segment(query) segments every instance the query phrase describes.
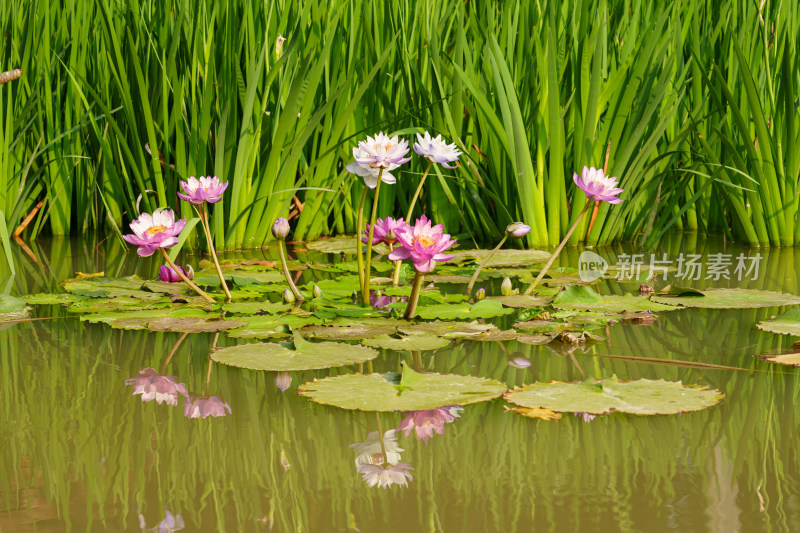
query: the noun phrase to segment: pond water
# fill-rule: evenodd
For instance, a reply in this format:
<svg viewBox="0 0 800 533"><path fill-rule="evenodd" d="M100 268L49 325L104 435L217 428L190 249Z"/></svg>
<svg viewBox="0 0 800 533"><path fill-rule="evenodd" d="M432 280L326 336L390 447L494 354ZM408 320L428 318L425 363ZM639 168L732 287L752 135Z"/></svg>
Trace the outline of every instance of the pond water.
<svg viewBox="0 0 800 533"><path fill-rule="evenodd" d="M676 380L715 388L727 395L720 405L696 412L669 416L605 415L588 422L571 415L551 422L526 418L505 410L503 399L465 407L460 417L426 442L397 433L403 461L414 467L408 487L368 487L356 470L354 444L364 442L371 431L395 429L404 416L400 413L364 413L315 404L297 394L297 386L320 377L353 372L353 367L292 373L290 389L280 392L274 374L208 364L214 333L179 334L121 330L84 322L57 306L35 306L33 316L53 319L0 325L0 531L138 531L158 527L169 511L187 531L454 531L620 531L624 532L695 531L796 531L800 520L800 487L797 440L800 420L795 406L800 390L796 369L765 362L755 356L791 347L794 338L759 331L754 324L783 312L783 308L725 310L691 309L661 313L651 325L619 323L598 332L606 339L578 349L512 342L458 342L446 349L421 354L425 370L490 377L513 387L540 381L578 381L585 376ZM15 248L17 277L1 271L13 294L47 292L77 272L155 277L159 263L141 259L112 242L54 240L38 242L31 251L37 261ZM755 288L800 294L797 276L800 254L798 249L748 249L676 234L656 252L677 259L681 253L762 255L758 279L689 281L681 285ZM232 407L228 417L185 419L182 408L141 401L124 382L148 366L177 377L193 393L218 395ZM385 351L373 363L375 372L397 371L410 353ZM659 363L608 356L633 356L735 367L739 370ZM603 293L638 292L638 285L605 280L597 285ZM610 264L617 264L626 247L596 249ZM223 256L277 259L273 249ZM569 250L558 260L562 266L577 267L579 250ZM521 354L532 363L527 369L510 366L508 360ZM324 271L305 271L302 276L332 277ZM221 334L217 346L237 344ZM500 291L497 279L489 293Z"/></svg>

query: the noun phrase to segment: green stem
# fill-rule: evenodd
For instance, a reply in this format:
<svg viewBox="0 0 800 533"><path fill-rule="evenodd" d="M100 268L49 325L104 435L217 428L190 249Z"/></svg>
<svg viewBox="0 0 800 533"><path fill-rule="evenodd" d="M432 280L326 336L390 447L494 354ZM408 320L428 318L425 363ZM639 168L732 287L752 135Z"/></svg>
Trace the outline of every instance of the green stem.
<svg viewBox="0 0 800 533"><path fill-rule="evenodd" d="M214 299L212 298L186 277L182 270L177 267L174 262L170 259L164 248L159 248L159 249L167 262L178 275L186 283L200 296L209 302L216 303Z"/></svg>
<svg viewBox="0 0 800 533"><path fill-rule="evenodd" d="M402 262L402 261L398 260L394 262L395 264L394 272L393 277L393 286L395 287L399 286L399 280Z"/></svg>
<svg viewBox="0 0 800 533"><path fill-rule="evenodd" d="M364 285L364 271L363 248L362 238L363 226L363 211L368 190L368 189L365 185L361 198L358 210L356 234L357 248L357 256L359 280L359 288L362 289Z"/></svg>
<svg viewBox="0 0 800 533"><path fill-rule="evenodd" d="M371 267L371 260L375 222L376 222L379 194L382 181L383 167L381 167L379 172L377 184L374 197L370 223L370 228L367 243L367 249L364 273L364 281L362 291L362 305L369 306L370 302L369 295L370 297Z"/></svg>
<svg viewBox="0 0 800 533"><path fill-rule="evenodd" d="M502 246L508 238L508 234L507 233L500 242L484 259L479 265L472 277L466 289L465 295L470 296L475 283L481 271L488 262Z"/></svg>
<svg viewBox="0 0 800 533"><path fill-rule="evenodd" d="M409 206L408 213L405 221L407 224L411 224L411 219L416 202L421 193L422 188L427 176L433 165L433 161L429 161L428 166L423 174L419 184L417 188Z"/></svg>
<svg viewBox="0 0 800 533"><path fill-rule="evenodd" d="M209 250L213 259L222 287L227 297L227 301L231 301L232 297L224 278L214 246L209 224L209 217L206 203L204 202L200 210L200 214L201 222L203 226L209 247Z"/></svg>
<svg viewBox="0 0 800 533"><path fill-rule="evenodd" d="M409 297L407 307L404 314L404 320L410 320L414 316L424 277L423 273L417 271L413 284L412 291Z"/></svg>
<svg viewBox="0 0 800 533"><path fill-rule="evenodd" d="M161 368L160 374L163 375L166 373L167 366L177 351L179 347L189 334L188 332L184 332L178 340L173 346L170 351Z"/></svg>
<svg viewBox="0 0 800 533"><path fill-rule="evenodd" d="M383 464L388 466L388 457L386 451L383 432L381 423L380 418L380 414L377 410L375 413L379 438L379 440L384 461Z"/></svg>
<svg viewBox="0 0 800 533"><path fill-rule="evenodd" d="M535 280L528 288L525 292L526 295L530 295L552 265L566 244L572 234L588 210L594 203L591 199L589 199L581 212L554 253L550 258Z"/></svg>
<svg viewBox="0 0 800 533"><path fill-rule="evenodd" d="M284 240L279 238L278 243L280 256L283 272L290 289L294 295L297 302L302 302L304 299L298 290L291 277L290 271L289 271L286 257L286 253L284 249Z"/></svg>

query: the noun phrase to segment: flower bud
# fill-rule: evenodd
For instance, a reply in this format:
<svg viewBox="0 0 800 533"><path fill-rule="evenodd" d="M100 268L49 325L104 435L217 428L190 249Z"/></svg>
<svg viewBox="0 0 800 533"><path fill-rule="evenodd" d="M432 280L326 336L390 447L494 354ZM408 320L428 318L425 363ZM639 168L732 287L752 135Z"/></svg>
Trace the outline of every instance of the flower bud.
<svg viewBox="0 0 800 533"><path fill-rule="evenodd" d="M323 294L322 290L319 286L315 284L313 287L312 292L313 298L321 298Z"/></svg>
<svg viewBox="0 0 800 533"><path fill-rule="evenodd" d="M275 49L276 59L280 58L282 54L284 42L287 40L280 34L278 34L278 36L276 40Z"/></svg>
<svg viewBox="0 0 800 533"><path fill-rule="evenodd" d="M292 304L295 303L296 299L293 293L290 289L289 290L288 288L284 290L283 295L283 299L284 303L288 304Z"/></svg>
<svg viewBox="0 0 800 533"><path fill-rule="evenodd" d="M193 280L194 278L194 271L191 265L185 265L184 267L184 271L186 276L189 280Z"/></svg>
<svg viewBox="0 0 800 533"><path fill-rule="evenodd" d="M505 277L501 285L501 292L502 296L508 296L511 294L512 290L512 283L509 277Z"/></svg>
<svg viewBox="0 0 800 533"><path fill-rule="evenodd" d="M528 234L531 230L530 226L526 225L521 222L515 222L506 227L506 235L516 238L521 238Z"/></svg>
<svg viewBox="0 0 800 533"><path fill-rule="evenodd" d="M484 299L486 295L485 289L484 288L480 288L476 293L475 299L476 301L480 301Z"/></svg>
<svg viewBox="0 0 800 533"><path fill-rule="evenodd" d="M275 238L279 240L285 240L289 232L290 228L288 221L284 218L278 218L275 222L272 227L272 233Z"/></svg>
<svg viewBox="0 0 800 533"><path fill-rule="evenodd" d="M290 372L283 371L275 374L274 380L277 387L282 391L286 391L291 384L292 379Z"/></svg>

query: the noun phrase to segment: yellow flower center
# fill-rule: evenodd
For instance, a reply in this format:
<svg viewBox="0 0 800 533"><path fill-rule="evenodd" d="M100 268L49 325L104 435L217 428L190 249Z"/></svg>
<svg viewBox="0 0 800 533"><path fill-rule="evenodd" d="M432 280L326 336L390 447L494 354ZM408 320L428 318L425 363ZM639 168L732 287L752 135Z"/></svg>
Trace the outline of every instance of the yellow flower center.
<svg viewBox="0 0 800 533"><path fill-rule="evenodd" d="M156 225L151 227L146 230L146 233L153 235L166 231L166 227L162 225Z"/></svg>
<svg viewBox="0 0 800 533"><path fill-rule="evenodd" d="M419 243L424 247L429 247L435 244L434 240L428 237L422 236L418 236L420 237L416 237L415 242Z"/></svg>

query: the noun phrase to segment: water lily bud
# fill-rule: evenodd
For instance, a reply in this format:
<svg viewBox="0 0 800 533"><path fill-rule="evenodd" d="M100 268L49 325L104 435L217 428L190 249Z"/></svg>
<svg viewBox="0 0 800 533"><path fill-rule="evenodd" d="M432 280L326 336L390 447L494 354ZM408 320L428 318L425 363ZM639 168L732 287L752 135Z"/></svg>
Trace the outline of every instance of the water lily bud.
<svg viewBox="0 0 800 533"><path fill-rule="evenodd" d="M284 43L287 40L280 34L278 34L278 36L276 40L275 49L276 59L280 58L282 54Z"/></svg>
<svg viewBox="0 0 800 533"><path fill-rule="evenodd" d="M275 374L274 378L276 386L282 391L286 391L291 384L292 379L290 373L285 371L283 371Z"/></svg>
<svg viewBox="0 0 800 533"><path fill-rule="evenodd" d="M480 288L476 293L475 297L476 301L480 301L484 299L486 295L485 289L484 288Z"/></svg>
<svg viewBox="0 0 800 533"><path fill-rule="evenodd" d="M314 284L312 291L313 298L321 298L323 293L321 289L318 285Z"/></svg>
<svg viewBox="0 0 800 533"><path fill-rule="evenodd" d="M288 221L284 218L278 218L275 222L272 227L272 233L275 238L279 240L284 240L287 236L289 232L290 228Z"/></svg>
<svg viewBox="0 0 800 533"><path fill-rule="evenodd" d="M284 303L291 304L295 303L296 299L293 293L289 288L285 289L283 293L283 297Z"/></svg>
<svg viewBox="0 0 800 533"><path fill-rule="evenodd" d="M521 222L515 222L506 227L506 235L516 238L521 238L528 234L531 230L530 226L526 225Z"/></svg>
<svg viewBox="0 0 800 533"><path fill-rule="evenodd" d="M355 289L351 295L353 303L357 303L360 299L358 292Z"/></svg>
<svg viewBox="0 0 800 533"><path fill-rule="evenodd" d="M185 265L184 268L185 273L188 279L193 280L194 278L194 271L191 265Z"/></svg>
<svg viewBox="0 0 800 533"><path fill-rule="evenodd" d="M509 277L505 277L501 285L501 294L504 296L508 296L511 294L512 290L512 283Z"/></svg>

